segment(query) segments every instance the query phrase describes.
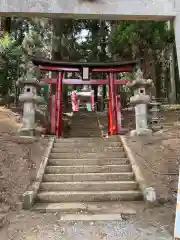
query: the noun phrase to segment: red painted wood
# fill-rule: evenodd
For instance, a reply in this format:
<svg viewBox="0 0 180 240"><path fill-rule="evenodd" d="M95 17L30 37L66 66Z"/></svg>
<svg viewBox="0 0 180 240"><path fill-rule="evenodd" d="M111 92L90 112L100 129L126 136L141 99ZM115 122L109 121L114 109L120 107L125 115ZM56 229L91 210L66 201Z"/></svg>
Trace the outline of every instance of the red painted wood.
<svg viewBox="0 0 180 240"><path fill-rule="evenodd" d="M56 134L58 137L62 136L62 83L63 73L61 72L58 73L57 89L57 104L56 102L57 106L56 104L57 108L57 119L56 117L57 125Z"/></svg>
<svg viewBox="0 0 180 240"><path fill-rule="evenodd" d="M58 98L59 92L58 91L59 85L58 87L59 83L58 79L57 77L56 83L56 87L55 102L55 110L56 108L55 115L55 133L57 137L58 135L58 131L57 133L58 125L57 119L58 117L58 106L59 108L58 103Z"/></svg>
<svg viewBox="0 0 180 240"><path fill-rule="evenodd" d="M116 106L117 120L117 133L119 134L121 131L121 107L120 100L118 96L116 96Z"/></svg>
<svg viewBox="0 0 180 240"><path fill-rule="evenodd" d="M117 122L117 112L116 97L116 89L117 91L115 84L115 75L116 74L112 73L112 87L113 103L113 112L114 126L113 125L114 134L117 134L118 129Z"/></svg>
<svg viewBox="0 0 180 240"><path fill-rule="evenodd" d="M91 79L88 81L84 81L80 79L63 79L63 84L70 85L106 85L108 84L108 80L104 79ZM54 78L46 78L45 80L44 78L44 83L49 84L56 84L57 80ZM122 80L115 80L115 84L123 85L128 83L130 81L128 80L120 79Z"/></svg>
<svg viewBox="0 0 180 240"><path fill-rule="evenodd" d="M106 68L108 67L100 68L90 68L90 72L131 72L132 70L132 66L119 66L121 67L116 67ZM70 68L60 67L44 66L39 66L40 70L45 71L56 71L73 72L80 72L81 70L77 68Z"/></svg>
<svg viewBox="0 0 180 240"><path fill-rule="evenodd" d="M112 116L112 120L111 135L117 134L116 133L116 125L117 127L116 120L116 109L115 94L115 89L114 78L114 74L115 73L111 72L109 74L109 79L111 86L111 104L112 114L111 112Z"/></svg>
<svg viewBox="0 0 180 240"><path fill-rule="evenodd" d="M108 135L112 135L112 93L111 86L112 88L111 83L110 75L109 73L108 80L108 94L109 98L108 103Z"/></svg>
<svg viewBox="0 0 180 240"><path fill-rule="evenodd" d="M105 68L94 68L89 71L93 72L131 72L132 71L132 67L130 66L121 66L119 67Z"/></svg>
<svg viewBox="0 0 180 240"><path fill-rule="evenodd" d="M51 128L51 133L55 134L56 132L56 96L54 95L52 95L51 100L51 119L50 122L51 120L50 124Z"/></svg>
<svg viewBox="0 0 180 240"><path fill-rule="evenodd" d="M75 68L69 68L59 67L45 66L41 66L38 68L42 71L49 71L56 72L60 71L71 72L79 72L79 69Z"/></svg>

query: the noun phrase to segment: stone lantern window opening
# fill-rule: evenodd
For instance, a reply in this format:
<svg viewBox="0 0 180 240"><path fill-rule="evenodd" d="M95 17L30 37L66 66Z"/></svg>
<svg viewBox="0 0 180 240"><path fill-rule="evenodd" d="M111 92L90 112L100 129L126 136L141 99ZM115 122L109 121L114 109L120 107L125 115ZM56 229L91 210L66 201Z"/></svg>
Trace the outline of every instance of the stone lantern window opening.
<svg viewBox="0 0 180 240"><path fill-rule="evenodd" d="M144 95L146 94L145 88L139 88L139 94Z"/></svg>

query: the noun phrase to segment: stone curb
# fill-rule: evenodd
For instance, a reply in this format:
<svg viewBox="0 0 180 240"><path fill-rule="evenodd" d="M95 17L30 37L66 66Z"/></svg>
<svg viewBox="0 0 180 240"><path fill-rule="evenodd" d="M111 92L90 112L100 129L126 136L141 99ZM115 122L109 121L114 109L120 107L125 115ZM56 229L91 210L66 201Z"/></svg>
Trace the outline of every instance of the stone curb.
<svg viewBox="0 0 180 240"><path fill-rule="evenodd" d="M149 185L146 181L135 159L131 150L128 145L125 137L123 136L119 136L122 142L126 153L128 158L129 158L130 162L132 166L132 169L135 175L135 177L137 181L139 184L140 190L142 191L144 199L147 203L153 203L153 204L157 202L156 192L154 188Z"/></svg>
<svg viewBox="0 0 180 240"><path fill-rule="evenodd" d="M22 197L22 205L23 209L27 210L31 209L33 205L39 188L41 183L45 168L47 164L51 150L52 149L55 138L53 137L54 138L50 138L49 144L47 149L46 150L41 162L39 169L37 173L35 182L32 184L31 189L31 190L25 192Z"/></svg>

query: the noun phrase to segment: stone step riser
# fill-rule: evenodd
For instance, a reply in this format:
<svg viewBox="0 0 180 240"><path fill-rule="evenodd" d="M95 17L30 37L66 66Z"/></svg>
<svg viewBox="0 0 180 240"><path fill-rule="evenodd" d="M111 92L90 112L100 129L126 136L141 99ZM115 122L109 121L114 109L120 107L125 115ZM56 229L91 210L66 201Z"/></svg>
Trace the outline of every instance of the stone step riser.
<svg viewBox="0 0 180 240"><path fill-rule="evenodd" d="M77 133L75 134L79 133L83 134L82 133L86 134L85 133L87 134L88 133L97 133L98 132L99 134L100 131L100 129L94 129L97 127L94 127L90 129L83 129L82 130L83 126L78 126L80 127L74 126L76 127L72 127L71 130L72 133ZM97 135L99 136L101 135ZM75 128L77 129L74 129Z"/></svg>
<svg viewBox="0 0 180 240"><path fill-rule="evenodd" d="M99 134L100 130L100 129L95 126L94 126L91 128L87 128L87 129L82 126L75 126L77 125L71 127L71 132L74 133L94 133L98 132ZM101 137L99 136L101 135L97 136L97 137Z"/></svg>
<svg viewBox="0 0 180 240"><path fill-rule="evenodd" d="M73 132L77 132L75 133L80 132L86 132L84 133L91 132L95 132L93 133L98 132L100 131L100 128L96 126L93 126L89 128L84 128L83 124L82 126L72 125L71 127L71 131Z"/></svg>
<svg viewBox="0 0 180 240"><path fill-rule="evenodd" d="M107 165L122 165L130 163L128 162L130 161L126 158L122 158L120 159L101 159L103 160L95 159L67 159L63 160L53 159L49 159L48 164L48 165L61 166L71 166L88 165L96 165L100 166Z"/></svg>
<svg viewBox="0 0 180 240"><path fill-rule="evenodd" d="M84 120L83 118L80 122L78 119L74 119L72 120L72 124L81 125L83 125L85 127L92 126L90 125L99 126L97 120L97 119L90 118L89 120L88 120L84 118Z"/></svg>
<svg viewBox="0 0 180 240"><path fill-rule="evenodd" d="M84 132L85 131L79 132L80 131L76 132L74 130L72 134L70 131L70 136L76 138L74 137L78 137L77 136L82 138L87 137L96 137L100 136L100 133L98 132L93 133L92 131Z"/></svg>
<svg viewBox="0 0 180 240"><path fill-rule="evenodd" d="M92 119L90 118L95 119L97 120L97 118L96 114L88 114L90 113L86 114L84 114L80 113L82 114L73 115L73 119L79 119L81 122L81 119Z"/></svg>
<svg viewBox="0 0 180 240"><path fill-rule="evenodd" d="M85 113L81 112L77 112L73 115L73 119L77 117L79 119L83 118L90 119L88 118L93 118L97 119L96 113L92 112L83 112Z"/></svg>
<svg viewBox="0 0 180 240"><path fill-rule="evenodd" d="M133 201L142 199L142 196L140 192L138 191L126 191L122 192L118 191L110 192L111 191L107 192L66 192L62 193L58 192L48 192L38 193L37 196L37 201L46 203L47 202L51 203L64 202L87 202L116 201Z"/></svg>
<svg viewBox="0 0 180 240"><path fill-rule="evenodd" d="M112 141L113 143L116 142L116 144L119 140L117 136L111 136L107 138L99 138L101 137L93 138L85 138L83 139L78 137L74 139L69 138L67 139L63 139L59 138L55 139L55 143L81 143L79 144L83 143L82 144L86 142L90 143L95 144L98 142L102 144L108 143L106 144L111 144Z"/></svg>
<svg viewBox="0 0 180 240"><path fill-rule="evenodd" d="M99 126L97 120L97 119L92 118L88 119L84 118L80 121L77 120L79 119L72 119L72 125L79 125L80 127L80 125L84 127L85 128L89 126L91 127L91 125L98 126Z"/></svg>
<svg viewBox="0 0 180 240"><path fill-rule="evenodd" d="M103 152L122 152L124 149L121 147L109 147L105 148L97 146L95 147L81 147L81 145L78 149L78 147L74 147L70 148L71 147L67 146L62 148L53 147L52 151L50 152L55 153L68 153L66 152L79 153L77 152L85 153L98 152L96 153Z"/></svg>
<svg viewBox="0 0 180 240"><path fill-rule="evenodd" d="M82 134L81 132L76 132L70 133L72 132L69 133L71 137L75 137L74 138L78 136L79 137L83 138L88 137L86 138L91 137L97 137L101 134L96 132L96 133L89 132L89 130L86 134L83 130Z"/></svg>
<svg viewBox="0 0 180 240"><path fill-rule="evenodd" d="M92 124L92 122L86 123L87 122L79 123L79 122L75 124L76 123L72 122L71 126L78 127L83 127L83 130L86 129L84 130L89 129L93 129L93 127L99 128L98 124Z"/></svg>
<svg viewBox="0 0 180 240"><path fill-rule="evenodd" d="M44 182L70 182L74 181L78 182L89 181L123 181L134 180L134 175L131 171L130 173L97 173L71 174L44 174L43 179Z"/></svg>
<svg viewBox="0 0 180 240"><path fill-rule="evenodd" d="M84 118L84 120L80 122L78 121L74 121L73 119L72 124L72 126L80 126L86 129L87 128L91 128L93 126L99 127L98 123L96 121L95 123L93 119L88 121L87 122Z"/></svg>
<svg viewBox="0 0 180 240"><path fill-rule="evenodd" d="M68 159L72 158L76 159L74 158L83 159L81 158L85 159L89 159L89 158L91 159L96 158L101 159L113 157L112 158L118 157L116 158L122 158L126 157L126 156L125 152L107 152L105 153L51 153L50 156L51 159L65 159L70 158Z"/></svg>
<svg viewBox="0 0 180 240"><path fill-rule="evenodd" d="M70 173L108 173L125 172L131 172L132 170L131 166L129 165L119 165L111 166L113 165L105 166L99 166L93 165L95 166L47 166L45 170L45 173L49 174L53 174Z"/></svg>
<svg viewBox="0 0 180 240"><path fill-rule="evenodd" d="M87 121L80 122L76 122L75 124L74 120L71 125L73 126L77 126L78 127L79 126L84 128L82 129L91 129L93 125L94 126L98 128L99 128L99 127L98 123L92 123L92 121L86 122Z"/></svg>
<svg viewBox="0 0 180 240"><path fill-rule="evenodd" d="M91 148L97 147L97 144L98 144L99 147L106 148L106 147L110 148L115 147L115 148L117 147L121 147L121 148L123 147L121 143L116 142L112 143L114 142L108 144L107 142L103 143L102 142L102 141L98 143L91 143L86 142L78 143L74 142L76 143L57 143L55 142L53 146L55 148L62 148L66 147L67 149L67 147L72 148L89 148L93 147Z"/></svg>
<svg viewBox="0 0 180 240"><path fill-rule="evenodd" d="M81 121L75 120L73 118L72 123L72 125L83 126L84 126L84 128L88 127L86 128L93 126L91 125L99 127L98 123L93 121L95 120L93 119L91 119L87 121L86 119L85 119Z"/></svg>
<svg viewBox="0 0 180 240"><path fill-rule="evenodd" d="M93 120L94 119L88 121L88 122L85 120L80 122L78 121L74 122L76 121L72 121L72 125L79 126L83 126L85 128L91 128L93 126L99 127L98 123L93 123Z"/></svg>
<svg viewBox="0 0 180 240"><path fill-rule="evenodd" d="M108 142L107 139L109 138L105 138L101 140L97 139L99 140L93 140L95 141L90 140L93 138L84 138L84 141L80 140L76 138L64 138L62 139L57 140L57 138L54 143L54 147L57 143L57 145L72 146L76 145L80 146L78 145L87 146L93 146L93 145L97 146L97 144L105 147L108 146L115 146L115 144L119 144L116 146L122 146L122 144L117 142L117 141ZM95 137L94 139L96 139Z"/></svg>
<svg viewBox="0 0 180 240"><path fill-rule="evenodd" d="M58 213L66 214L68 213L73 215L73 220L76 221L81 220L80 218L79 220L79 213L77 216L77 212L83 214L85 218L81 218L84 220L92 221L96 221L100 220L97 218L98 214L103 214L103 216L102 220L105 220L105 218L109 221L123 220L122 219L121 215L126 215L131 216L136 214L138 209L143 209L144 205L141 201L129 202L124 202L91 202L81 203L77 202L75 203L71 202L67 203L38 203L34 206L32 210L35 211L39 211L43 213L55 213L60 212ZM117 213L118 217L120 214L120 219L115 219L114 217ZM109 218L112 214L113 218ZM108 219L106 218L108 215ZM91 218L92 216L92 219L88 219Z"/></svg>
<svg viewBox="0 0 180 240"><path fill-rule="evenodd" d="M96 126L98 129L99 127L98 123L93 123L94 120L92 119L93 120L89 120L88 122L85 120L81 122L76 121L75 123L73 120L71 125L74 126L80 126L84 128L84 129L88 128L86 129L91 128L93 127L91 126Z"/></svg>
<svg viewBox="0 0 180 240"><path fill-rule="evenodd" d="M97 128L97 126L93 126L92 128L87 128L87 129L82 126L75 126L77 125L71 127L71 132L74 133L94 133L98 132L99 134L100 130L101 129ZM97 136L97 137L101 137L99 136L101 135Z"/></svg>
<svg viewBox="0 0 180 240"><path fill-rule="evenodd" d="M121 181L123 182L70 182L66 183L54 182L45 182L41 183L40 187L40 191L119 191L132 190L136 190L138 186L139 185L135 182L125 182Z"/></svg>
<svg viewBox="0 0 180 240"><path fill-rule="evenodd" d="M95 137L98 135L88 134L83 135L81 134L71 134L71 132L68 136L68 137L71 136L69 137L74 138L78 136L83 138L86 137Z"/></svg>

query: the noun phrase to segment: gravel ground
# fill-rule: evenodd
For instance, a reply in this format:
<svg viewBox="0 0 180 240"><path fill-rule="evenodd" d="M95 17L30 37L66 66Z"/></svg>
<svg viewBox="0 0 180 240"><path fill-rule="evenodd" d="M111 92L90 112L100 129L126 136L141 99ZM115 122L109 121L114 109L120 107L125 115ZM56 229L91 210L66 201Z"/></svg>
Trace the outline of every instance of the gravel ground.
<svg viewBox="0 0 180 240"><path fill-rule="evenodd" d="M60 220L61 215L56 213L54 214L46 214L31 212L20 211L19 214L12 213L9 219L10 224L3 228L0 232L1 239L6 240L73 240L141 240L170 240L173 238L167 233L165 224L162 226L158 219L154 216L157 216L156 209L155 209L148 214L148 216L146 212L142 215L147 217L145 222L144 220L145 218L140 215L135 217L128 217L122 216L122 220L118 221L68 221L64 222Z"/></svg>

